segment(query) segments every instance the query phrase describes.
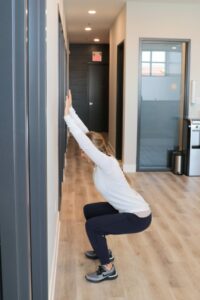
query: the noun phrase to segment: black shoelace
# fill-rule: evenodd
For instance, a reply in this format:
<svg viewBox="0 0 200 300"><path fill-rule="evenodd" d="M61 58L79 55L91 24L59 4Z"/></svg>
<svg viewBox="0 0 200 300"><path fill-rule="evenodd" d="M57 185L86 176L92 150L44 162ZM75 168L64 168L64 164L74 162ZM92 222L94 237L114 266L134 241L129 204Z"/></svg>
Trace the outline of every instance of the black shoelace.
<svg viewBox="0 0 200 300"><path fill-rule="evenodd" d="M97 275L101 275L104 271L105 272L104 268L100 265L97 270Z"/></svg>

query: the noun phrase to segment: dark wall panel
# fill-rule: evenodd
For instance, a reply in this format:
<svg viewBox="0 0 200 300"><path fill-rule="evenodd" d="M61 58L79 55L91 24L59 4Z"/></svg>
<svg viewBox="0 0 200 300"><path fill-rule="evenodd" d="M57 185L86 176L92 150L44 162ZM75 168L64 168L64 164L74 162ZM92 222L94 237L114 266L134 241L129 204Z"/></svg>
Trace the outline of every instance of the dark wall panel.
<svg viewBox="0 0 200 300"><path fill-rule="evenodd" d="M65 98L67 91L67 53L65 47L64 37L60 17L59 20L59 29L58 27L59 33L59 114L58 118L59 124L58 123L59 131L59 139L58 143L59 151L59 202L58 206L60 211L62 193L62 186L63 176L64 162L66 147L66 127L63 116L64 116Z"/></svg>
<svg viewBox="0 0 200 300"><path fill-rule="evenodd" d="M27 48L26 38L28 21L25 13L28 8L26 0L13 1L9 0L5 1L0 1L0 35L1 39L0 52L1 63L0 74L0 100L1 104L0 115L0 189L1 196L0 205L0 241L1 245L0 254L1 259L0 266L1 277L0 282L1 297L5 300L10 300L14 299L27 300L31 299L31 273L30 250L30 226L29 209L30 205L29 186L28 119L28 106L27 87L28 83L27 74Z"/></svg>
<svg viewBox="0 0 200 300"><path fill-rule="evenodd" d="M48 252L47 229L47 151L46 153L47 145L46 112L46 34L45 28L46 26L46 19L45 15L46 7L46 1L35 0L33 1L29 1L29 75L29 133L29 166L30 170L29 174L30 178L31 220L31 247L32 269L32 300L48 300Z"/></svg>
<svg viewBox="0 0 200 300"><path fill-rule="evenodd" d="M1 260L1 243L0 246L0 300L3 300L2 295L2 273Z"/></svg>
<svg viewBox="0 0 200 300"><path fill-rule="evenodd" d="M85 124L89 127L89 118L88 95L88 64L92 63L92 51L102 51L102 62L97 62L97 64L109 64L109 44L101 44L97 45L91 44L71 44L70 47L69 70L69 84L72 91L73 99L73 105L78 114Z"/></svg>

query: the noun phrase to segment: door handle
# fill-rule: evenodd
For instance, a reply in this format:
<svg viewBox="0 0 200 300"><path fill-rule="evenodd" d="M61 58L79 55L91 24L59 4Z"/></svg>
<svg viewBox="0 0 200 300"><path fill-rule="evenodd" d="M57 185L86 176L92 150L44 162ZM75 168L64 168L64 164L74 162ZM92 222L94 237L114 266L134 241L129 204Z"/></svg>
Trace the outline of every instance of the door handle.
<svg viewBox="0 0 200 300"><path fill-rule="evenodd" d="M89 102L89 105L92 106L93 104L93 102Z"/></svg>

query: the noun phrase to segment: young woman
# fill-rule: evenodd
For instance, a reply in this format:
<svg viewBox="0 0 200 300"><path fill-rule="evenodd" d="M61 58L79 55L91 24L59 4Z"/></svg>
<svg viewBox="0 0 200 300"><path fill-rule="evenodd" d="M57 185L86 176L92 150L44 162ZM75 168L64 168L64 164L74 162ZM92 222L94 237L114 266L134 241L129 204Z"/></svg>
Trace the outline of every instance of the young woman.
<svg viewBox="0 0 200 300"><path fill-rule="evenodd" d="M85 252L86 257L93 259L99 258L101 264L97 271L86 275L86 280L93 282L99 282L106 280L116 279L118 275L114 266L112 252L108 248L106 240L107 235L127 234L140 232L144 230L150 225L152 216L150 208L148 204L128 183L120 167L118 162L109 152L102 136L98 133L90 132L77 115L72 106L72 99L70 91L66 99L65 116L64 118L71 133L79 145L86 158L94 164L93 178L95 186L107 202L93 203L84 206L84 213L86 220L86 231L93 250Z"/></svg>

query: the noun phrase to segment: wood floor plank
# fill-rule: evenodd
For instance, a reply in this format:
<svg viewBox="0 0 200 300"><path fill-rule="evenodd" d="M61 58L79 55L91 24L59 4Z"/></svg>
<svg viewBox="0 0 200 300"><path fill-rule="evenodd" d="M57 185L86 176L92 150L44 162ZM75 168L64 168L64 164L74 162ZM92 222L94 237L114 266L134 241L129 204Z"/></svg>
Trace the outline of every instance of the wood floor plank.
<svg viewBox="0 0 200 300"><path fill-rule="evenodd" d="M169 172L148 172L129 174L128 177L131 184L150 204L153 212L152 225L143 233L108 237L108 243L115 257L115 265L119 276L117 280L93 284L86 281L84 277L87 272L94 271L98 265L99 261L91 261L84 257L84 251L90 248L85 231L85 223L82 210L85 203L103 201L103 199L95 189L92 180L92 166L81 160L78 148L74 140L70 137L62 194L62 201L60 217L61 227L57 271L55 300L134 300L200 300L200 245L199 241L200 235L200 177L177 176Z"/></svg>

